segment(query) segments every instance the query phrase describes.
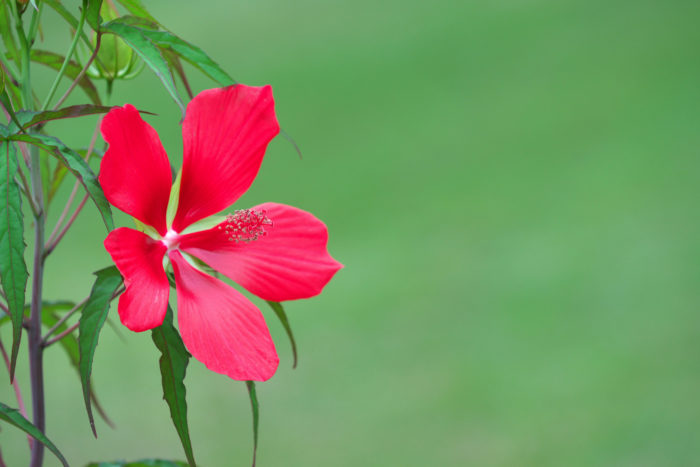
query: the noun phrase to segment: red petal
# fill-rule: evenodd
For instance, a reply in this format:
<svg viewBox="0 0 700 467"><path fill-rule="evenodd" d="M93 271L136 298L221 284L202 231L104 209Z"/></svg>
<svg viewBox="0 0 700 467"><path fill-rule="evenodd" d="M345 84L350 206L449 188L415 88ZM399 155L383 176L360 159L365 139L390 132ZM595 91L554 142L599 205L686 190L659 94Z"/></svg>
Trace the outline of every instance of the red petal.
<svg viewBox="0 0 700 467"><path fill-rule="evenodd" d="M227 375L236 380L247 380L264 381L270 378L276 371L279 361L273 342L261 312L242 294L223 282L193 268L178 251L174 250L169 255L174 267L177 295L179 329L185 345L194 357L201 361L212 371Z"/></svg>
<svg viewBox="0 0 700 467"><path fill-rule="evenodd" d="M183 139L184 149L181 184L178 211L173 223L174 230L180 232L190 224L227 208L248 189L258 172L268 143L280 131L274 111L274 103L270 86L254 87L236 85L229 87L203 91L189 103L183 125Z"/></svg>
<svg viewBox="0 0 700 467"><path fill-rule="evenodd" d="M325 224L308 212L290 206L274 203L266 203L250 209L254 211L263 211L273 224L264 226L266 235L251 241L230 241L224 229L225 223L211 229L182 236L180 246L182 250L192 254L238 283L252 293L266 300L285 301L311 297L317 295L342 266L330 256L327 250L328 233Z"/></svg>
<svg viewBox="0 0 700 467"><path fill-rule="evenodd" d="M99 180L109 202L118 208L154 228L163 235L166 231L166 212L172 181L172 177L168 158L154 129L141 119L138 111L131 104L126 106L113 108L103 119L101 125L102 136L110 146L102 159Z"/></svg>
<svg viewBox="0 0 700 467"><path fill-rule="evenodd" d="M165 245L136 230L122 227L112 231L105 240L104 244L124 279L126 290L119 298L118 310L122 323L130 329L139 332L154 328L162 324L166 312L169 294L169 283L163 267L163 260L166 249Z"/></svg>

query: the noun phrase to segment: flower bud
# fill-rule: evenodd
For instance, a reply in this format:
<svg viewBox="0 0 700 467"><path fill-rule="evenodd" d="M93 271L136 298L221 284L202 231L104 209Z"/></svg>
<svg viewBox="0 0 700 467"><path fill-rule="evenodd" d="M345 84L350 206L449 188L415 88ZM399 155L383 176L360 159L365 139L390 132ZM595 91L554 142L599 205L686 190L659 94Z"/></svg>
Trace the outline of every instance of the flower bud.
<svg viewBox="0 0 700 467"><path fill-rule="evenodd" d="M96 57L86 72L88 76L97 79L105 79L110 83L116 79L129 79L134 77L143 69L144 65L140 59L133 51L130 46L126 43L118 36L114 34L102 34L100 47ZM111 2L103 2L100 11L103 21L110 21L119 17L118 13L111 4ZM92 41L93 46L96 46L96 37Z"/></svg>

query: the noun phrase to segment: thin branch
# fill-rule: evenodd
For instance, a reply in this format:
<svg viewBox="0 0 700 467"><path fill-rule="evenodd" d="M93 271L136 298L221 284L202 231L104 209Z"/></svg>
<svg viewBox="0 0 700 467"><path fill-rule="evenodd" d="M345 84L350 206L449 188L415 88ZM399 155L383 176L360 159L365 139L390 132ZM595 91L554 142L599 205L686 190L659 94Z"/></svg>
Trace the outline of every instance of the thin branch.
<svg viewBox="0 0 700 467"><path fill-rule="evenodd" d="M87 193L83 198L71 217L66 224L62 230L51 244L47 244L45 249L44 258L50 254L56 247L63 237L67 232L77 217L89 198Z"/></svg>
<svg viewBox="0 0 700 467"><path fill-rule="evenodd" d="M67 90L59 100L52 110L58 109L63 103L78 84L96 57L99 51L102 33L98 32L96 36L96 42L95 47L93 52L86 63L77 76L73 81Z"/></svg>
<svg viewBox="0 0 700 467"><path fill-rule="evenodd" d="M56 342L60 341L62 338L70 334L76 329L77 329L80 323L80 321L76 322L76 323L65 330L51 339L42 343L42 347L47 347L51 345Z"/></svg>
<svg viewBox="0 0 700 467"><path fill-rule="evenodd" d="M77 311L87 302L88 298L86 298L77 304L63 316L48 330L44 336L43 341L46 342L49 337L69 318Z"/></svg>
<svg viewBox="0 0 700 467"><path fill-rule="evenodd" d="M81 14L74 38L73 39L66 54L64 61L55 78L41 108L41 110L46 110L57 89L59 83L64 74L79 40L81 35L86 18L87 8L83 8Z"/></svg>
<svg viewBox="0 0 700 467"><path fill-rule="evenodd" d="M71 207L79 187L79 182L76 180L68 200L56 224L46 243L44 255L44 258L50 254L60 241L60 240L70 226L74 219L80 211L85 203L87 196L76 210L68 224L63 230L61 234L59 234L59 230ZM84 160L88 162L94 149L99 131L99 121L98 121L88 146Z"/></svg>

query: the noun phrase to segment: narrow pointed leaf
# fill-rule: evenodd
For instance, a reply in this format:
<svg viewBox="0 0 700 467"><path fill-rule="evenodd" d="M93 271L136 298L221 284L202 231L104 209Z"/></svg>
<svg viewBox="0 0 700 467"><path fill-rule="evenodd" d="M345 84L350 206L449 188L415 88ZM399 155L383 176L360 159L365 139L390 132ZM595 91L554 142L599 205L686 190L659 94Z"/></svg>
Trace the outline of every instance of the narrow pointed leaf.
<svg viewBox="0 0 700 467"><path fill-rule="evenodd" d="M168 92L180 108L184 118L184 105L179 95L172 75L165 59L151 40L143 34L148 30L123 23L120 19L116 19L102 26L102 30L114 33L122 38L140 57L159 78Z"/></svg>
<svg viewBox="0 0 700 467"><path fill-rule="evenodd" d="M102 0L83 0L83 7L86 8L86 19L87 23L91 26L94 31L99 31L101 22L100 9L102 4Z"/></svg>
<svg viewBox="0 0 700 467"><path fill-rule="evenodd" d="M255 467L258 441L259 415L259 408L255 386L255 383L252 381L246 381L246 383L251 403L253 419L253 425L254 447L253 459L252 466Z"/></svg>
<svg viewBox="0 0 700 467"><path fill-rule="evenodd" d="M94 435L97 436L91 407L90 388L90 380L94 355L100 332L106 319L112 296L122 282L122 278L115 266L111 266L95 273L96 279L87 302L83 308L80 320L78 341L80 354L80 373L84 399L91 427Z"/></svg>
<svg viewBox="0 0 700 467"><path fill-rule="evenodd" d="M18 428L31 436L46 446L61 462L64 467L69 467L69 465L61 453L51 441L38 429L15 409L11 408L0 402L0 419Z"/></svg>
<svg viewBox="0 0 700 467"><path fill-rule="evenodd" d="M107 113L112 109L112 107L96 105L85 104L81 105L74 105L55 110L50 110L39 112L23 112L27 114L31 114L26 121L21 120L25 129L38 124L42 124L52 120L73 118L91 115Z"/></svg>
<svg viewBox="0 0 700 467"><path fill-rule="evenodd" d="M58 342L65 352L68 357L71 364L75 369L79 378L80 376L80 355L78 339L75 334L71 333L60 340ZM59 319L55 312L59 310L66 311L72 309L74 305L72 302L44 302L42 305L42 323L49 328L53 327ZM114 424L108 416L99 401L91 384L90 387L90 398L98 413L108 426L114 428ZM67 324L64 323L56 329L55 334L59 334L67 329Z"/></svg>
<svg viewBox="0 0 700 467"><path fill-rule="evenodd" d="M281 303L269 301L266 303L268 303L275 313L282 324L289 338L292 347L293 357L293 368L296 368L298 360L297 348L293 334L287 317L284 309Z"/></svg>
<svg viewBox="0 0 700 467"><path fill-rule="evenodd" d="M57 191L60 187L68 171L65 165L59 163L55 167L49 184L47 184L48 188L47 192L48 202L50 203L53 199ZM101 158L103 156L103 152L97 148L93 148L92 152L88 161L95 157ZM76 151L84 161L87 153L87 149L76 149Z"/></svg>
<svg viewBox="0 0 700 467"><path fill-rule="evenodd" d="M56 138L49 136L38 134L27 135L23 134L21 135L12 135L11 139L28 143L39 147L45 150L59 159L68 169L83 185L98 209L109 232L114 228L111 209L99 184L95 175L87 164L78 153L68 147Z"/></svg>
<svg viewBox="0 0 700 467"><path fill-rule="evenodd" d="M18 170L18 163L15 145L11 141L3 140L0 144L0 278L5 295L13 328L13 340L11 354L10 380L14 380L14 373L22 331L25 295L28 274L24 258L25 245L24 240L24 230L20 191L15 181L15 176Z"/></svg>
<svg viewBox="0 0 700 467"><path fill-rule="evenodd" d="M146 9L143 5L140 0L116 0L133 15L146 19L153 23L158 24L158 22Z"/></svg>
<svg viewBox="0 0 700 467"><path fill-rule="evenodd" d="M56 71L60 69L65 57L55 53L43 50L33 49L30 56L31 61L44 65ZM78 85L86 94L93 104L101 105L101 100L98 92L95 86L87 75L83 75L83 77L78 81ZM69 62L65 71L65 76L71 80L75 80L78 76L82 68L79 64L72 60Z"/></svg>
<svg viewBox="0 0 700 467"><path fill-rule="evenodd" d="M2 77L2 88L0 91L0 102L9 115L11 120L15 125L19 125L19 121L15 113L10 97L7 93L7 90L5 84L5 77L3 72L0 76Z"/></svg>
<svg viewBox="0 0 700 467"><path fill-rule="evenodd" d="M10 10L9 2L3 0L0 6L0 38L2 38L3 43L10 54L16 58L18 55L18 49L13 36L12 31L13 27L10 23L10 19L12 16Z"/></svg>
<svg viewBox="0 0 700 467"><path fill-rule="evenodd" d="M195 46L167 31L142 30L143 34L159 47L171 49L182 58L192 64L219 84L223 86L233 85L237 82L232 78L215 62L205 53L199 48Z"/></svg>
<svg viewBox="0 0 700 467"><path fill-rule="evenodd" d="M187 464L183 462L157 459L146 459L132 462L120 461L108 462L90 463L85 467L187 467Z"/></svg>
<svg viewBox="0 0 700 467"><path fill-rule="evenodd" d="M190 86L184 69L181 62L180 57L176 53L169 49L161 49L163 54L167 61L169 66L174 73L179 77L183 84L185 88L189 98L191 100L194 96Z"/></svg>
<svg viewBox="0 0 700 467"><path fill-rule="evenodd" d="M173 313L169 306L164 321L162 325L152 330L152 338L161 355L159 362L162 378L163 396L169 407L172 421L181 440L188 461L191 467L196 466L193 454L187 419L186 389L184 382L187 366L191 355L186 349L178 332L173 325Z"/></svg>

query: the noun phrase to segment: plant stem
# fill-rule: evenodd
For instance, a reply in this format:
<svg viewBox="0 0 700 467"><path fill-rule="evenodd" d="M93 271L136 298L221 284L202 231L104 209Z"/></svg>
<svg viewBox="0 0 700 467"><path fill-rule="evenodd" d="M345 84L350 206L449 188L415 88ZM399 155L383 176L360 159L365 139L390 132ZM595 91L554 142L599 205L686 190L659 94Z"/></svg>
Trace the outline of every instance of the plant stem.
<svg viewBox="0 0 700 467"><path fill-rule="evenodd" d="M30 151L30 170L31 196L37 209L34 215L35 224L34 265L32 277L32 295L28 328L28 347L31 385L32 389L32 404L33 424L40 432L45 433L45 406L43 372L43 352L41 330L41 318L43 275L43 254L45 219L43 200L43 189L40 170L40 159L38 148L32 147ZM22 21L15 6L13 10L16 30L21 45L22 55L22 80L21 85L25 108L29 110L33 109L32 90L30 76L30 51L31 45L27 39ZM41 442L32 443L30 467L42 467L45 447Z"/></svg>
<svg viewBox="0 0 700 467"><path fill-rule="evenodd" d="M33 190L32 195L39 209L35 219L34 265L32 279L32 298L30 310L30 319L28 337L30 372L30 377L32 384L32 400L34 425L43 433L45 432L45 409L43 375L43 351L41 329L42 295L44 259L43 249L44 245L45 216L43 208L43 189L40 170L38 149L33 146L30 150L31 154L31 183ZM42 442L33 444L30 467L40 467L43 461L44 449Z"/></svg>
<svg viewBox="0 0 700 467"><path fill-rule="evenodd" d="M70 45L64 61L56 76L47 96L42 106L42 111L47 109L51 100L56 92L59 83L64 74L79 40L82 32L86 17L86 12L87 8L82 8L81 14L76 32Z"/></svg>

